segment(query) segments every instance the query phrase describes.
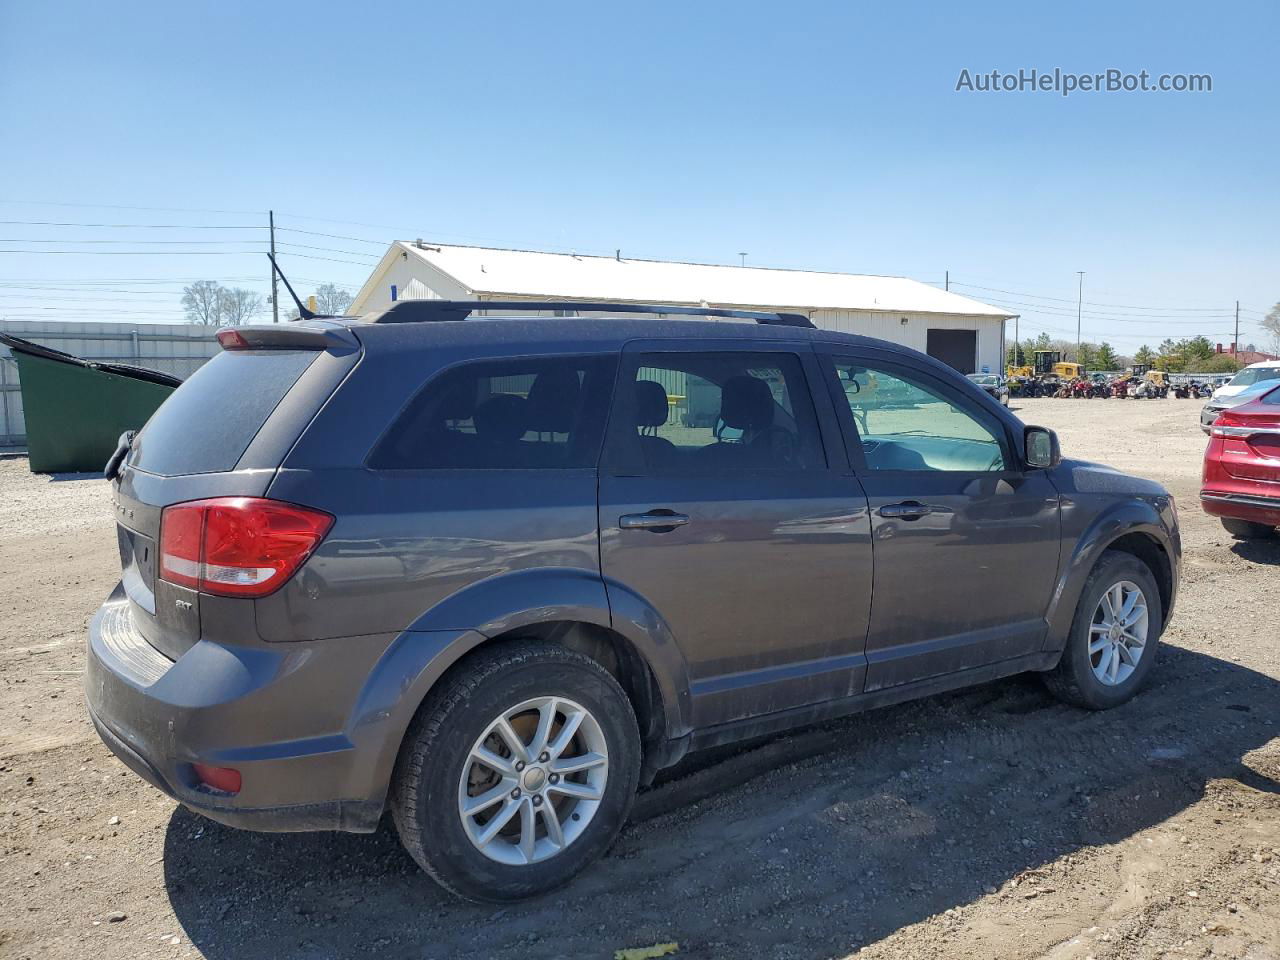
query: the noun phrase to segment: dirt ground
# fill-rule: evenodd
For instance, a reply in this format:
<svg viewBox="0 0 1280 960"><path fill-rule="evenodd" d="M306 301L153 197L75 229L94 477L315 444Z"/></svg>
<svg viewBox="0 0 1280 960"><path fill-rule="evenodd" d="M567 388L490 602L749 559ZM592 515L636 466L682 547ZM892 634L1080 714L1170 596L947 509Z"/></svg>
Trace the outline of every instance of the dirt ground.
<svg viewBox="0 0 1280 960"><path fill-rule="evenodd" d="M1020 403L1023 419L1058 429L1067 455L1098 460L1163 481L1179 499L1186 553L1181 596L1150 687L1122 709L1094 715L1059 705L1030 676L875 712L693 763L639 798L635 818L610 855L564 891L504 910L455 902L418 873L388 826L372 836L248 834L201 820L147 786L108 754L86 722L81 693L82 645L88 618L114 585L118 563L104 480L33 477L22 460L0 460L0 957L318 960L333 957L611 957L616 949L678 940L680 958L863 958L1280 958L1280 546L1236 543L1199 510L1196 495L1204 436L1198 428L1199 401L1032 401Z"/></svg>

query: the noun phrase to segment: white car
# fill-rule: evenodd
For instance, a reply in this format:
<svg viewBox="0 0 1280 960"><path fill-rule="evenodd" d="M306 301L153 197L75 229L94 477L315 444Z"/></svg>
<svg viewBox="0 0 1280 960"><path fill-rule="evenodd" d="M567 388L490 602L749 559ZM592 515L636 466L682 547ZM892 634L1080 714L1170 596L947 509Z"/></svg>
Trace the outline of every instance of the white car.
<svg viewBox="0 0 1280 960"><path fill-rule="evenodd" d="M1208 434L1213 423L1222 410L1241 404L1273 388L1274 382L1280 380L1280 361L1264 361L1249 366L1238 372L1229 382L1215 390L1211 397L1202 409L1201 418L1201 428Z"/></svg>
<svg viewBox="0 0 1280 960"><path fill-rule="evenodd" d="M1212 400L1224 400L1240 395L1256 384L1264 381L1280 379L1280 361L1264 361L1247 366L1236 374L1228 383L1214 391Z"/></svg>

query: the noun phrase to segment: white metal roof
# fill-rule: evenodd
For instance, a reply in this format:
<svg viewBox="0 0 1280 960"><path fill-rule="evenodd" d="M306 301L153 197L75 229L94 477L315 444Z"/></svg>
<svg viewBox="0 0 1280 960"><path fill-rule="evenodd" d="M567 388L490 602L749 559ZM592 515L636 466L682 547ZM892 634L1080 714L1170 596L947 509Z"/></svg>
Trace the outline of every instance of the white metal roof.
<svg viewBox="0 0 1280 960"><path fill-rule="evenodd" d="M402 249L457 281L477 295L660 302L677 304L932 313L1004 318L1012 313L908 278L752 267L726 266L462 246L398 242L370 279L370 283Z"/></svg>

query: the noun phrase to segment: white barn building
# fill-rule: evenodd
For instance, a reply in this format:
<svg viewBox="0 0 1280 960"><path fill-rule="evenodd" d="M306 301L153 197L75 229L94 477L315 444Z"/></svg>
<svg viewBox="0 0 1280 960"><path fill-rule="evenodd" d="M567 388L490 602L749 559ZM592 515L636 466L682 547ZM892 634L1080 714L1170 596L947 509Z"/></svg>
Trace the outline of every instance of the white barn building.
<svg viewBox="0 0 1280 960"><path fill-rule="evenodd" d="M738 266L725 266L435 244L421 242L394 242L357 295L349 312L359 314L385 309L394 301L406 299L620 301L802 313L819 328L862 334L900 343L937 357L964 373L1002 371L1005 321L1013 316L1006 311L908 278Z"/></svg>

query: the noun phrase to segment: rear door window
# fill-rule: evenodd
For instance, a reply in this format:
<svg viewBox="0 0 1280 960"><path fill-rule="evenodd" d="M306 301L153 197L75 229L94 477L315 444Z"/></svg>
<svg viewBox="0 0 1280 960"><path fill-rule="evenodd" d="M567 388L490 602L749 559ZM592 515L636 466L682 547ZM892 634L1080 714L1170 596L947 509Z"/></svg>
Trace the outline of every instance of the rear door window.
<svg viewBox="0 0 1280 960"><path fill-rule="evenodd" d="M131 450L129 463L144 472L165 476L232 471L250 443L295 382L320 354L312 350L236 350L219 353L187 379L159 408L140 433Z"/></svg>
<svg viewBox="0 0 1280 960"><path fill-rule="evenodd" d="M435 378L409 403L376 446L367 461L371 468L389 470L473 469L564 469L596 466L616 361L609 357L534 357L470 363L455 367Z"/></svg>
<svg viewBox="0 0 1280 960"><path fill-rule="evenodd" d="M811 399L798 356L790 353L708 352L642 354L628 363L617 398L615 414L620 462L646 473L674 474L750 470L791 470L824 469L826 462Z"/></svg>

